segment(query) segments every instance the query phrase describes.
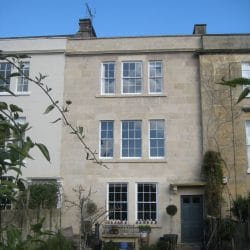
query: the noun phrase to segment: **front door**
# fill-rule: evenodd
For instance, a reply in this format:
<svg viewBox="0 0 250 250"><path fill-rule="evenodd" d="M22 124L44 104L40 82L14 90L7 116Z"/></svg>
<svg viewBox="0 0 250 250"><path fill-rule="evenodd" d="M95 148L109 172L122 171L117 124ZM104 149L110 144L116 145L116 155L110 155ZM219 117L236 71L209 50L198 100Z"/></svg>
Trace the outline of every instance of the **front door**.
<svg viewBox="0 0 250 250"><path fill-rule="evenodd" d="M188 243L201 242L203 237L203 202L202 195L182 195L181 198L181 241L184 243Z"/></svg>

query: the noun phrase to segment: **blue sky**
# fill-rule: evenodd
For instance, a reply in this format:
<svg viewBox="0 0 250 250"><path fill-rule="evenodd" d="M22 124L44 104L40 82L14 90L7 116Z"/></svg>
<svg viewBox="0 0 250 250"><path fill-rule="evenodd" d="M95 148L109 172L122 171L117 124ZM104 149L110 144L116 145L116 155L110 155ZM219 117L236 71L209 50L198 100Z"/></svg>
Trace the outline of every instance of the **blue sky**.
<svg viewBox="0 0 250 250"><path fill-rule="evenodd" d="M98 37L128 36L149 35L173 35L192 34L194 24L207 23L207 32L211 34L224 33L250 33L250 0L144 0L88 0L87 2L95 14L94 23L95 29ZM78 19L86 17L86 10L84 0L1 0L0 11L0 37L33 36L74 34L78 29Z"/></svg>

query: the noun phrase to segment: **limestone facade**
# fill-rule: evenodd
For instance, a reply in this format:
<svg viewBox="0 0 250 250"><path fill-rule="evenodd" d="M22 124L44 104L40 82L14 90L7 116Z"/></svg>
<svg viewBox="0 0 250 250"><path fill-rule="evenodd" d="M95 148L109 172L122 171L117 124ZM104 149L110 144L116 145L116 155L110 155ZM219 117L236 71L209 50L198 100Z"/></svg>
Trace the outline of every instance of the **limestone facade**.
<svg viewBox="0 0 250 250"><path fill-rule="evenodd" d="M181 234L181 220L180 195L190 195L203 194L203 186L198 184L201 180L202 139L201 130L199 75L199 62L195 51L200 49L200 36L155 37L88 39L72 38L68 40L66 52L65 81L64 99L73 101L68 117L76 124L84 126L86 133L85 140L92 148L100 153L100 121L113 121L114 127L114 155L108 159L101 159L109 167L107 169L85 160L85 155L83 150L66 128L63 128L61 169L66 197L75 197L71 189L78 185L84 186L87 191L90 187L94 192L92 198L99 206L108 209L109 197L108 184L125 183L127 186L127 224L136 225L138 217L137 210L137 183L151 183L156 184L157 194L156 224L152 224L151 240L156 240L161 234L172 233ZM132 120L141 121L142 145L142 155L137 158L132 157L126 158L122 157L122 122ZM126 94L122 93L123 62L141 62L143 83L142 92L138 94ZM165 141L164 146L165 156L160 158L153 158L149 156L149 121L157 119L164 120ZM149 71L148 64L152 61L158 61L162 62L163 80L163 92L156 94L149 94ZM115 93L110 95L103 94L101 90L102 74L102 65L106 62L113 62L115 66ZM76 231L79 227L77 216L71 212L69 217L66 211L64 218L64 226L74 225ZM166 212L166 208L170 203L178 206L177 214L172 218ZM184 184L188 184L178 187L177 193L173 192L171 184Z"/></svg>

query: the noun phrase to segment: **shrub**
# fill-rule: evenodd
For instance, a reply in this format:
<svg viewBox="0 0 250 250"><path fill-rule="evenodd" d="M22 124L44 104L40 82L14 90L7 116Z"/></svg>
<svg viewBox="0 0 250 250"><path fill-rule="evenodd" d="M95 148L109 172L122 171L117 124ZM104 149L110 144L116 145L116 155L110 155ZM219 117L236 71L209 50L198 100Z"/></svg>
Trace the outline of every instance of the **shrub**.
<svg viewBox="0 0 250 250"><path fill-rule="evenodd" d="M231 210L233 214L238 220L242 222L246 222L249 217L249 213L248 211L250 203L250 198L249 196L247 197L238 196L236 200L233 201L233 205L231 209Z"/></svg>

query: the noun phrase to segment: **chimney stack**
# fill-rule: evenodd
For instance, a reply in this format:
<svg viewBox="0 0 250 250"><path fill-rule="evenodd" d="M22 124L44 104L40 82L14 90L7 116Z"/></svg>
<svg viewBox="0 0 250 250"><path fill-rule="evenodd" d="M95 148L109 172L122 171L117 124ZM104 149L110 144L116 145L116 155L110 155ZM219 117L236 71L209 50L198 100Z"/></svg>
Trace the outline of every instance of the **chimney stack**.
<svg viewBox="0 0 250 250"><path fill-rule="evenodd" d="M194 27L193 34L196 35L205 35L206 33L206 24L195 24Z"/></svg>
<svg viewBox="0 0 250 250"><path fill-rule="evenodd" d="M87 18L85 19L79 19L79 30L76 34L76 36L84 38L96 37L96 34L93 26L92 23L91 19Z"/></svg>

